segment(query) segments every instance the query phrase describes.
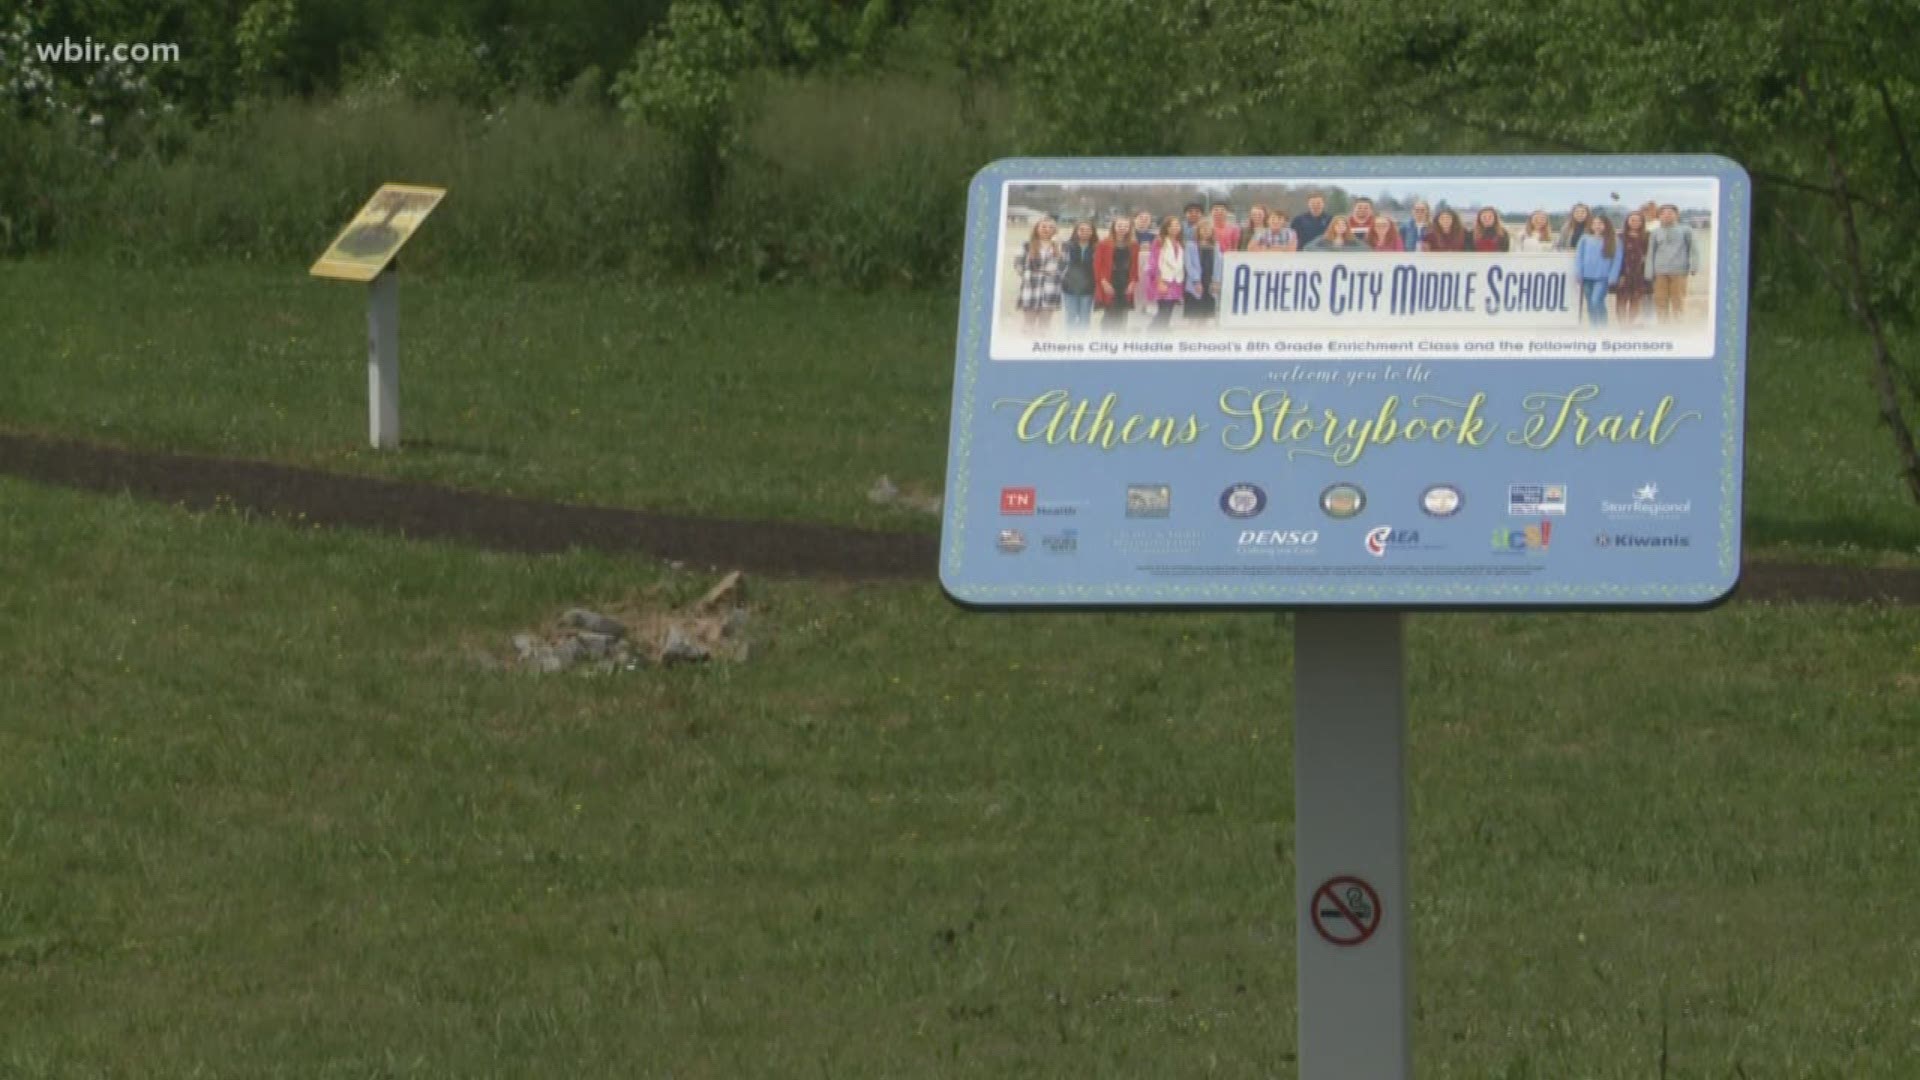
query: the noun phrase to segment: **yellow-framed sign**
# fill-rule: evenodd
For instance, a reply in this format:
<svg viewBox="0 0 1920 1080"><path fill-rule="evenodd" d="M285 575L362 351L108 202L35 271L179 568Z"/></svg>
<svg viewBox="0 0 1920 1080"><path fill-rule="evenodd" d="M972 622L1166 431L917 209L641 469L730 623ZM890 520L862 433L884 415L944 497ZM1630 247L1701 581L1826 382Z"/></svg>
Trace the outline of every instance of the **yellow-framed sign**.
<svg viewBox="0 0 1920 1080"><path fill-rule="evenodd" d="M369 283L378 276L446 194L445 188L391 183L382 185L310 269L312 276Z"/></svg>

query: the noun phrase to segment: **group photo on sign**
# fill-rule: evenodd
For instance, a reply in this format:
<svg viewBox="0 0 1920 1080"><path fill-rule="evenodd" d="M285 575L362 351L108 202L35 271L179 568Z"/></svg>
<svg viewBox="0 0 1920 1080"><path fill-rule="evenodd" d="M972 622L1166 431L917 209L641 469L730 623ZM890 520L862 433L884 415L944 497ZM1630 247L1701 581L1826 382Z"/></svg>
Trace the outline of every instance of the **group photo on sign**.
<svg viewBox="0 0 1920 1080"><path fill-rule="evenodd" d="M1395 353L1434 359L1559 351L1580 356L1703 358L1712 354L1716 181L1691 177L1406 178L1352 180L1007 183L1004 188L992 351L995 359L1175 359Z"/></svg>

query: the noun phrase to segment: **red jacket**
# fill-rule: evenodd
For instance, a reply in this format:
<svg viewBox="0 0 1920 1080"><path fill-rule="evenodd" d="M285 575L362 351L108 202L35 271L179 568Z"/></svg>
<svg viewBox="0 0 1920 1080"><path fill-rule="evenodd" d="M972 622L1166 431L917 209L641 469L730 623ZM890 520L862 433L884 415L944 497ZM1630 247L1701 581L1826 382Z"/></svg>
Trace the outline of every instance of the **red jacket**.
<svg viewBox="0 0 1920 1080"><path fill-rule="evenodd" d="M1114 304L1115 296L1112 284L1113 277L1114 241L1109 238L1100 241L1095 250L1093 266L1094 272L1095 299L1098 306L1107 307ZM1138 269L1138 258L1134 257L1127 260L1126 277L1126 292L1123 305L1132 305ZM1139 249L1136 243L1133 249Z"/></svg>

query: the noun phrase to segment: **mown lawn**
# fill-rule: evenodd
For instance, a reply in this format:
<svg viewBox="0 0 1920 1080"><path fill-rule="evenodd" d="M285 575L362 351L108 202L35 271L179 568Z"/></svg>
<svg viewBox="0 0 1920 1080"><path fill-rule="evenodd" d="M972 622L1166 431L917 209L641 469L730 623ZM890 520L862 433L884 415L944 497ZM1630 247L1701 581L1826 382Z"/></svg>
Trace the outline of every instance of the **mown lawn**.
<svg viewBox="0 0 1920 1080"><path fill-rule="evenodd" d="M0 1076L1289 1076L1293 1071L1289 622L1271 615L994 617L957 611L931 585L835 586L751 581L753 658L745 665L542 678L482 669L467 655L568 606L654 591L664 602L696 596L707 581L644 563L586 555L530 559L209 515L0 481ZM1920 623L1901 608L1734 605L1695 615L1435 615L1410 619L1416 1040L1424 1077L1656 1077L1700 1077L1910 1078L1920 1061Z"/></svg>
<svg viewBox="0 0 1920 1080"><path fill-rule="evenodd" d="M733 290L712 281L405 277L402 287L402 397L406 450L394 456L367 451L364 288L308 279L299 267L228 265L158 271L65 260L0 263L0 426L127 445L255 457L585 502L729 516L836 521L886 528L933 530L933 518L868 502L864 493L883 474L915 493L938 492L943 482L956 312L954 297L937 293L858 294L789 286ZM1904 494L1866 382L1866 340L1842 326L1759 313L1750 356L1746 543L1760 557L1920 563L1920 512Z"/></svg>

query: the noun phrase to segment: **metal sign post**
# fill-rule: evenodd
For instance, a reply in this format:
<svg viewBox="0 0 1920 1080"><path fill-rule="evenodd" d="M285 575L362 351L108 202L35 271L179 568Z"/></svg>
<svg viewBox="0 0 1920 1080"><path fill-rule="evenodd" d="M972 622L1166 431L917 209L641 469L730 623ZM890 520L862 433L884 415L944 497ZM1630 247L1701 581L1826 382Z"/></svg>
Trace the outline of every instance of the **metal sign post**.
<svg viewBox="0 0 1920 1080"><path fill-rule="evenodd" d="M1302 1078L1366 1077L1372 1080L1404 1080L1412 1076L1410 945L1406 880L1407 824L1403 618L1399 612L1302 611L1295 616L1295 836L1299 1065Z"/></svg>
<svg viewBox="0 0 1920 1080"><path fill-rule="evenodd" d="M1404 612L1439 610L1696 609L1730 596L1740 571L1750 179L1736 162L1700 154L1598 157L1011 159L985 167L971 184L940 557L941 586L958 604L985 610L1293 609L1295 615L1298 1074L1307 1080L1405 1080L1412 1074ZM1646 310L1656 285L1680 306Z"/></svg>
<svg viewBox="0 0 1920 1080"><path fill-rule="evenodd" d="M373 449L396 450L400 442L398 363L398 282L397 265L391 265L377 276L369 286L368 329L368 373L370 440Z"/></svg>

